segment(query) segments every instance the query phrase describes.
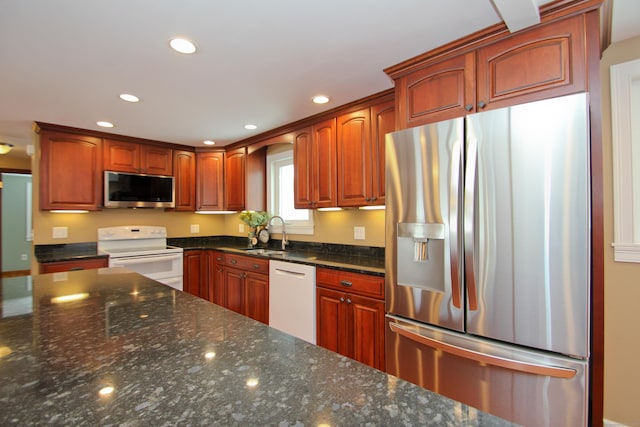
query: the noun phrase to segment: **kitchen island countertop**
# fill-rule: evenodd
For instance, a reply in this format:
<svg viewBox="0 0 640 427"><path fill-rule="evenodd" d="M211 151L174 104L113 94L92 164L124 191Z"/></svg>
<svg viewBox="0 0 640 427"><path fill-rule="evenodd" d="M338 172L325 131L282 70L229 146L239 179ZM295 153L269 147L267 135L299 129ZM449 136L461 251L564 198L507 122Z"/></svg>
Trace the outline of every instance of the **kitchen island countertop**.
<svg viewBox="0 0 640 427"><path fill-rule="evenodd" d="M236 425L240 426L267 425L347 426L356 425L473 425L502 426L511 424L296 338L210 303L123 269L101 269L2 279L2 316L0 330L0 425Z"/></svg>

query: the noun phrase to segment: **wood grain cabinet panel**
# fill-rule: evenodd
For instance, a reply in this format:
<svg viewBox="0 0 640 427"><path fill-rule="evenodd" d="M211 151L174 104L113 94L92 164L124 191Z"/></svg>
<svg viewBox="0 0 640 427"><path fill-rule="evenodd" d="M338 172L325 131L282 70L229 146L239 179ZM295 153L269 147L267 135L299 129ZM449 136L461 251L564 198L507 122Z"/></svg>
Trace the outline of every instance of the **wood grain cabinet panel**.
<svg viewBox="0 0 640 427"><path fill-rule="evenodd" d="M332 118L313 125L309 128L305 128L295 133L294 138L294 198L295 207L301 209L311 209L325 207L337 207L337 177L336 172L337 168L336 153L336 119Z"/></svg>
<svg viewBox="0 0 640 427"><path fill-rule="evenodd" d="M384 279L380 277L323 268L318 268L316 278L317 286L316 290L317 306L317 343L321 346L381 370L385 370L384 345Z"/></svg>
<svg viewBox="0 0 640 427"><path fill-rule="evenodd" d="M96 258L80 260L60 261L40 264L39 270L41 274L61 272L101 268L108 267L108 258Z"/></svg>
<svg viewBox="0 0 640 427"><path fill-rule="evenodd" d="M466 114L570 94L587 90L586 15L577 15L539 25L530 29L507 35L477 48L454 56L439 55L432 59L426 59L423 63L410 61L407 71L398 68L391 73L396 82L396 91L398 130L462 116Z"/></svg>
<svg viewBox="0 0 640 427"><path fill-rule="evenodd" d="M173 155L175 186L175 211L194 211L196 208L196 154L190 151L174 150Z"/></svg>
<svg viewBox="0 0 640 427"><path fill-rule="evenodd" d="M584 25L584 16L576 16L561 21L548 24L512 36L478 50L477 91L478 103L483 103L488 108L498 108L540 99L565 95L586 90L586 59Z"/></svg>
<svg viewBox="0 0 640 427"><path fill-rule="evenodd" d="M230 150L225 153L224 185L225 195L225 210L234 211L240 211L245 209L245 197L246 167L246 148L238 148L240 149Z"/></svg>
<svg viewBox="0 0 640 427"><path fill-rule="evenodd" d="M196 210L224 210L224 152L219 152L203 152L197 153L196 160L197 158Z"/></svg>
<svg viewBox="0 0 640 427"><path fill-rule="evenodd" d="M40 130L40 146L41 150L40 163L40 210L62 210L77 209L93 211L102 209L102 139L74 134Z"/></svg>
<svg viewBox="0 0 640 427"><path fill-rule="evenodd" d="M337 120L337 182L338 206L345 207L355 207L377 205L384 205L385 201L385 134L395 130L395 105L393 101L389 101L367 108L339 116Z"/></svg>
<svg viewBox="0 0 640 427"><path fill-rule="evenodd" d="M473 109L475 104L475 53L471 52L438 62L428 63L423 67L398 79L396 83L398 115L397 116L400 129L408 128L420 125L462 116Z"/></svg>
<svg viewBox="0 0 640 427"><path fill-rule="evenodd" d="M110 139L105 139L104 144L104 169L112 171L170 176L173 172L173 159L172 150L169 148Z"/></svg>

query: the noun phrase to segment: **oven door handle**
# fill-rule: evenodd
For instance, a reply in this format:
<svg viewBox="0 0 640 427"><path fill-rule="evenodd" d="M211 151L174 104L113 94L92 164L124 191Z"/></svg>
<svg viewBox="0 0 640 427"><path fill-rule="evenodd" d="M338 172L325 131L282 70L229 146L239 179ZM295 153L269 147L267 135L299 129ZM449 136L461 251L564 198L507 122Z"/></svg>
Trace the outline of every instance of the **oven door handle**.
<svg viewBox="0 0 640 427"><path fill-rule="evenodd" d="M122 258L113 258L114 264L126 265L131 264L136 264L149 263L161 261L170 261L175 260L181 258L181 254L176 254L174 255L162 255L158 256L150 255L140 257Z"/></svg>

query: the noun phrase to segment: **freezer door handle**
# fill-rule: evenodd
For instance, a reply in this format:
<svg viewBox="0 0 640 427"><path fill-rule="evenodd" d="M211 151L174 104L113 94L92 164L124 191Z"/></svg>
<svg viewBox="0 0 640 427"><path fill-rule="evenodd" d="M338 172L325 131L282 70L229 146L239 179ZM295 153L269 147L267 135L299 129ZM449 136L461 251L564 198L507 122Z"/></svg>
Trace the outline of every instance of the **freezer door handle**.
<svg viewBox="0 0 640 427"><path fill-rule="evenodd" d="M450 263L452 294L452 304L457 308L462 308L461 299L460 273L459 258L459 239L458 235L459 225L459 210L458 212L460 189L460 173L462 162L462 144L460 140L456 140L453 144L452 151L450 173L449 206L449 231L450 253Z"/></svg>
<svg viewBox="0 0 640 427"><path fill-rule="evenodd" d="M465 277L467 285L468 294L469 310L473 311L478 309L475 269L475 202L476 180L476 174L478 151L478 142L469 120L467 118L467 136L465 181L464 200L464 243L465 265Z"/></svg>
<svg viewBox="0 0 640 427"><path fill-rule="evenodd" d="M576 370L568 368L539 364L506 358L483 353L433 339L419 334L397 323L390 321L389 326L392 331L401 335L411 340L435 349L440 350L461 357L483 363L503 368L537 375L568 379L573 378L576 374Z"/></svg>

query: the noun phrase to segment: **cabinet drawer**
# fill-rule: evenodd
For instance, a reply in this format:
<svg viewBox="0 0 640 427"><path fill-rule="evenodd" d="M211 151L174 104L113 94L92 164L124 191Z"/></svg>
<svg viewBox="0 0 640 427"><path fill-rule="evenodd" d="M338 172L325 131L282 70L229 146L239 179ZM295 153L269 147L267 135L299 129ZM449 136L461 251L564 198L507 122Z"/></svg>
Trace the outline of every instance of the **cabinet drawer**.
<svg viewBox="0 0 640 427"><path fill-rule="evenodd" d="M351 293L380 298L384 298L384 278L382 277L330 269L318 268L316 272L316 281L318 286L344 291Z"/></svg>
<svg viewBox="0 0 640 427"><path fill-rule="evenodd" d="M226 253L219 254L224 259L217 262L227 265L239 268L248 271L253 271L265 274L269 274L269 263L268 259L263 259L254 257L238 255Z"/></svg>
<svg viewBox="0 0 640 427"><path fill-rule="evenodd" d="M62 261L46 263L40 263L40 272L41 274L62 272L80 270L100 268L108 267L108 260L107 256L102 258L96 258L81 260Z"/></svg>

